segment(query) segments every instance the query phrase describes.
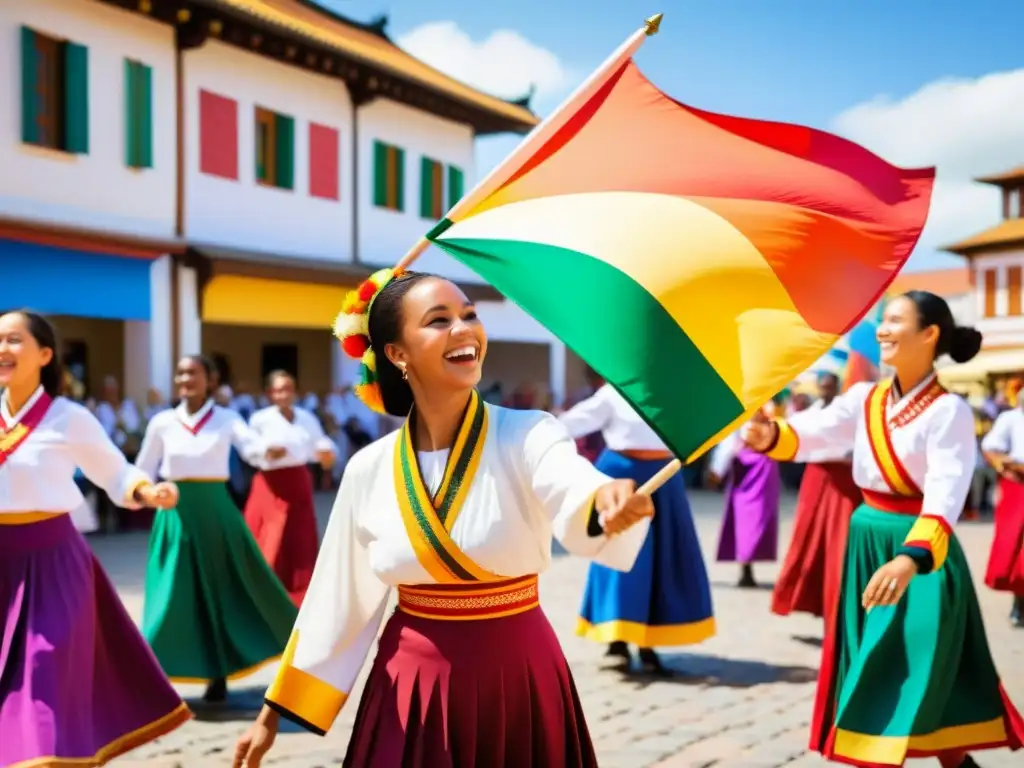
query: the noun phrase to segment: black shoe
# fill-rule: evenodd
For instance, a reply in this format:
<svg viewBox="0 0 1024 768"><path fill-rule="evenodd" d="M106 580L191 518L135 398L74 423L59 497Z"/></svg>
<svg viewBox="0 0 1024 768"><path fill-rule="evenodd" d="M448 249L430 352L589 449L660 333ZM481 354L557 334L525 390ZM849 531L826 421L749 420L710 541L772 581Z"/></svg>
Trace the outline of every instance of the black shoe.
<svg viewBox="0 0 1024 768"><path fill-rule="evenodd" d="M664 666L660 658L654 650L650 648L640 648L638 654L640 662L641 674L657 677L673 677L673 671Z"/></svg>
<svg viewBox="0 0 1024 768"><path fill-rule="evenodd" d="M208 703L221 703L225 701L227 696L227 681L223 677L215 680L211 681L202 699Z"/></svg>
<svg viewBox="0 0 1024 768"><path fill-rule="evenodd" d="M959 768L981 768L973 759L970 755L966 755L964 759L960 764Z"/></svg>
<svg viewBox="0 0 1024 768"><path fill-rule="evenodd" d="M605 655L608 657L619 657L629 660L631 655L627 643L623 641L615 641L610 643Z"/></svg>
<svg viewBox="0 0 1024 768"><path fill-rule="evenodd" d="M1010 616L1010 622L1012 626L1019 628L1024 628L1024 597L1017 596L1014 599L1013 605Z"/></svg>
<svg viewBox="0 0 1024 768"><path fill-rule="evenodd" d="M737 583L737 587L742 588L756 588L758 585L754 578L752 565L748 564L744 564L742 567L740 579Z"/></svg>

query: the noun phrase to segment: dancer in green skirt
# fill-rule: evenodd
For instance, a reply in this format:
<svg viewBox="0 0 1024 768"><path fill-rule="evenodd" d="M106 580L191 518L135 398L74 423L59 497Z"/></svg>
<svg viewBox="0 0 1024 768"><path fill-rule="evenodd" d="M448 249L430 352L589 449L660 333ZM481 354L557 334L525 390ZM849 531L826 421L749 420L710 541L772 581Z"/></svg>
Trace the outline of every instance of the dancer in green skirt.
<svg viewBox="0 0 1024 768"><path fill-rule="evenodd" d="M222 701L226 697L227 680L243 677L282 654L298 612L293 601L262 555L227 489L230 451L234 446L250 462L260 456L277 459L284 449L265 446L237 413L216 406L210 398L212 363L199 356L182 357L177 366L176 383L181 400L177 408L160 413L150 421L136 464L148 474L177 482L180 498L177 508L158 513L153 526L146 577L143 631L168 677L177 682L207 682L206 701Z"/></svg>
<svg viewBox="0 0 1024 768"><path fill-rule="evenodd" d="M825 409L799 412L788 422L763 420L748 426L742 435L749 446L780 460L799 460L813 450L852 446L854 478L866 499L851 519L838 607L826 619L826 635L809 747L831 760L862 766L901 766L909 758L936 756L943 768L967 768L977 765L968 752L1005 747L1018 750L1024 740L1024 722L1006 695L992 660L968 564L953 530L970 488L977 450L972 410L960 397L946 392L938 383L933 369L935 358L946 353L956 362L966 362L980 350L981 336L975 329L956 326L946 301L933 294L914 290L888 302L878 333L882 361L896 370L891 382L857 384Z"/></svg>

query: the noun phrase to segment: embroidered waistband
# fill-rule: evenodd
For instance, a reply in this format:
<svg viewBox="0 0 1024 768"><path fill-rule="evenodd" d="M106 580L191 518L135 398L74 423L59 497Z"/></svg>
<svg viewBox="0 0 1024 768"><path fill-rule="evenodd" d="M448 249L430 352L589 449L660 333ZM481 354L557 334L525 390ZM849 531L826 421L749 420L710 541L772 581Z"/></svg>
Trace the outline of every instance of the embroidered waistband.
<svg viewBox="0 0 1024 768"><path fill-rule="evenodd" d="M503 617L525 612L539 605L538 579L536 574L497 582L436 585L403 585L398 588L398 608L409 615L441 620L477 620Z"/></svg>
<svg viewBox="0 0 1024 768"><path fill-rule="evenodd" d="M8 513L0 512L0 526L9 526L26 525L57 517L68 514L67 512L10 512Z"/></svg>
<svg viewBox="0 0 1024 768"><path fill-rule="evenodd" d="M880 511L910 515L920 515L924 498L916 496L903 496L862 489L864 500L866 504Z"/></svg>

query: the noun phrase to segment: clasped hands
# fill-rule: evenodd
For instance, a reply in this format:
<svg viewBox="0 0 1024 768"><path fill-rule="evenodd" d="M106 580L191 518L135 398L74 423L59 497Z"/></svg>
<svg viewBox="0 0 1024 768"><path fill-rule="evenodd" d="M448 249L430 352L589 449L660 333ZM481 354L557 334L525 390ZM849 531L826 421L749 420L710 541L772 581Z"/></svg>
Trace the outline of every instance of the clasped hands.
<svg viewBox="0 0 1024 768"><path fill-rule="evenodd" d="M649 495L637 493L635 481L623 479L612 481L600 487L595 494L594 507L598 512L603 531L610 536L620 534L644 518L648 518L654 515L653 501Z"/></svg>

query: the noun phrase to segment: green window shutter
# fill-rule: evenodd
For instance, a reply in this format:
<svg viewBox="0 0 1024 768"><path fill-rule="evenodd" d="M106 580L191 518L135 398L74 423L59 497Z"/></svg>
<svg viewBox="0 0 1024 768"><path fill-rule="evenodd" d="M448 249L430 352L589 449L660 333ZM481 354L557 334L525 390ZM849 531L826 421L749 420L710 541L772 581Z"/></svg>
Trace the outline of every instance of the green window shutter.
<svg viewBox="0 0 1024 768"><path fill-rule="evenodd" d="M387 206L387 146L379 141L374 141L374 176L373 199L375 206Z"/></svg>
<svg viewBox="0 0 1024 768"><path fill-rule="evenodd" d="M404 204L405 200L404 185L405 176L404 167L404 159L405 153L403 149L394 147L395 157L395 168L396 178L395 182L396 198L396 210L400 212L405 212Z"/></svg>
<svg viewBox="0 0 1024 768"><path fill-rule="evenodd" d="M38 143L39 139L38 114L38 69L35 39L35 33L27 27L22 26L21 31L22 103L22 141L26 143Z"/></svg>
<svg viewBox="0 0 1024 768"><path fill-rule="evenodd" d="M462 170L454 166L448 166L448 205L449 209L455 205L463 196L463 188L464 182Z"/></svg>
<svg viewBox="0 0 1024 768"><path fill-rule="evenodd" d="M88 49L84 46L69 42L65 46L65 149L70 153L87 154L89 149L88 102Z"/></svg>
<svg viewBox="0 0 1024 768"><path fill-rule="evenodd" d="M137 67L135 62L125 58L124 64L125 110L125 138L126 166L131 167L138 167L139 148L138 150L139 138L137 114L138 107Z"/></svg>
<svg viewBox="0 0 1024 768"><path fill-rule="evenodd" d="M275 186L286 189L293 189L295 168L294 157L294 118L285 115L275 114L275 159L276 171Z"/></svg>
<svg viewBox="0 0 1024 768"><path fill-rule="evenodd" d="M137 64L135 82L138 102L137 117L137 166L141 168L150 168L154 167L153 152L153 125L152 68L142 64Z"/></svg>
<svg viewBox="0 0 1024 768"><path fill-rule="evenodd" d="M433 182L434 162L426 157L421 157L420 182L420 217L428 219L433 219L433 211L434 207L433 194Z"/></svg>

